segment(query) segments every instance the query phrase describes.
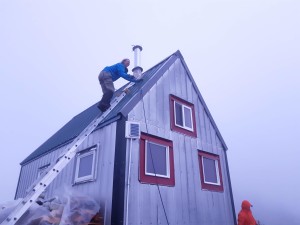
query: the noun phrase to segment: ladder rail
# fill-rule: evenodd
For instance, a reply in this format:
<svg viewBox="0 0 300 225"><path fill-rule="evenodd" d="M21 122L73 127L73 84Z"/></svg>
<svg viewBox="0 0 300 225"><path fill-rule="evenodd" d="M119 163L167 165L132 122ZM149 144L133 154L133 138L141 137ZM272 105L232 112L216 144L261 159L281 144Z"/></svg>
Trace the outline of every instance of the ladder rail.
<svg viewBox="0 0 300 225"><path fill-rule="evenodd" d="M96 117L66 148L67 149L63 154L63 155L45 175L38 180L36 182L31 191L27 195L16 207L7 217L0 225L15 225L18 221L31 206L59 174L69 163L73 159L77 152L77 149L82 143L97 127L106 117L112 110L126 95L126 90L135 83L131 82L125 86L120 95L114 98L110 108L103 113L99 113Z"/></svg>

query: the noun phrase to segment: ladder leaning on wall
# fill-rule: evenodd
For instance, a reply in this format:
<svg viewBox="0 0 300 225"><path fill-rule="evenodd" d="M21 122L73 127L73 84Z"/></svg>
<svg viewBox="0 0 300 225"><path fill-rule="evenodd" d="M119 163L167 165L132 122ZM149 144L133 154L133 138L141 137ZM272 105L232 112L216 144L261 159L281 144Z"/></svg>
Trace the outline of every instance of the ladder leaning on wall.
<svg viewBox="0 0 300 225"><path fill-rule="evenodd" d="M135 83L131 82L123 88L121 95L114 98L109 109L108 109L103 113L99 113L93 121L78 135L70 145L68 145L64 153L50 170L33 185L32 184L32 188L27 195L16 207L0 225L15 225L22 216L36 201L39 197L58 175L68 164L74 157L77 153L77 149L82 143L97 127L106 117L114 108L126 95L128 93L128 89Z"/></svg>

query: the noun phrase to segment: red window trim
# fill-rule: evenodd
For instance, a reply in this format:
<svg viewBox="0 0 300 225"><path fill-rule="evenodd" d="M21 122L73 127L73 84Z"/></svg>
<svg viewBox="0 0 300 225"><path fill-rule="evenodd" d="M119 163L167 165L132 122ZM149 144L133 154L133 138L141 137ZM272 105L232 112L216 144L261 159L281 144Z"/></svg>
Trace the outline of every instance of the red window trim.
<svg viewBox="0 0 300 225"><path fill-rule="evenodd" d="M175 186L174 162L173 147L173 142L169 140L165 139L155 136L144 133L141 134L140 143L140 162L139 175L139 179L141 183L151 184L155 184L167 186ZM170 174L170 178L158 177L159 176L146 175L145 166L145 146L146 140L155 143L169 147L169 158Z"/></svg>
<svg viewBox="0 0 300 225"><path fill-rule="evenodd" d="M220 159L219 155L214 154L198 150L198 154L200 173L201 185L202 189L207 190L213 191L222 192L224 191L223 184L222 174L221 167ZM209 184L204 182L204 177L202 161L202 157L204 157L212 159L217 161L218 163L219 175L220 183L219 185Z"/></svg>
<svg viewBox="0 0 300 225"><path fill-rule="evenodd" d="M172 130L188 135L193 137L197 137L196 121L194 105L192 103L188 102L187 101L170 94L170 117L171 121L170 122L171 126L171 130ZM175 101L183 105L187 106L192 109L192 115L193 131L188 130L184 128L175 125L175 118L174 103Z"/></svg>

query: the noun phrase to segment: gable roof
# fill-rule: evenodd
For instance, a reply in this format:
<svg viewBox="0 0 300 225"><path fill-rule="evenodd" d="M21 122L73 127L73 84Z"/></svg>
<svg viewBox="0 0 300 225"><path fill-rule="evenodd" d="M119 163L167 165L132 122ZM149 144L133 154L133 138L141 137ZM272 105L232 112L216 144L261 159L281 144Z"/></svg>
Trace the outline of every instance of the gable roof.
<svg viewBox="0 0 300 225"><path fill-rule="evenodd" d="M131 110L151 88L157 81L177 59L180 59L192 83L207 114L210 119L225 150L227 150L227 147L201 95L193 78L179 50L177 51L174 53L143 73L143 81L137 83L129 88L130 92L124 97L98 126L95 130L99 129L121 118L122 115L126 116ZM88 125L99 114L99 110L97 107L98 102L74 117L65 125L40 146L19 164L24 165L44 155L72 142ZM122 91L124 86L115 92L114 97Z"/></svg>

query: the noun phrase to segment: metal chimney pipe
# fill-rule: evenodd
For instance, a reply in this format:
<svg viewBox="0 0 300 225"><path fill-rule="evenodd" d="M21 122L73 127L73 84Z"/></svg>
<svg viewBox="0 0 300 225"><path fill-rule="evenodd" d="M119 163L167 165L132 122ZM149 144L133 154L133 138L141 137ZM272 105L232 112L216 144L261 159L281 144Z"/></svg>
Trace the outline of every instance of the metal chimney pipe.
<svg viewBox="0 0 300 225"><path fill-rule="evenodd" d="M139 45L134 45L132 49L134 52L134 68L132 70L133 74L137 79L141 76L143 69L141 66L141 55L142 47Z"/></svg>

